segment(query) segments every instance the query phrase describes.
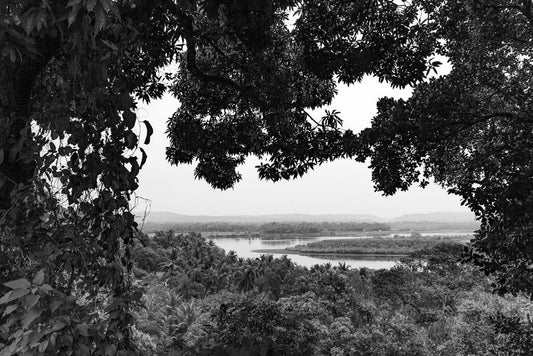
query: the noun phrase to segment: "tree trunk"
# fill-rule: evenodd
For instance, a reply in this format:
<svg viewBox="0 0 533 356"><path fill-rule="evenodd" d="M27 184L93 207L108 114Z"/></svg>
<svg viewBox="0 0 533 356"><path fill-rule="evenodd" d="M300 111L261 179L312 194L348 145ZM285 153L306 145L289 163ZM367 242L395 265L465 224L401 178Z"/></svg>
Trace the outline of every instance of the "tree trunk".
<svg viewBox="0 0 533 356"><path fill-rule="evenodd" d="M24 163L20 158L18 152L23 139L31 140L31 132L27 130L27 136L23 136L24 129L29 129L31 109L31 94L33 85L37 77L58 50L59 46L59 37L41 37L36 39L36 48L40 55L24 54L13 63L9 57L0 57L0 219L11 204L11 193L16 186L21 183L27 183L32 179L35 169L35 162Z"/></svg>

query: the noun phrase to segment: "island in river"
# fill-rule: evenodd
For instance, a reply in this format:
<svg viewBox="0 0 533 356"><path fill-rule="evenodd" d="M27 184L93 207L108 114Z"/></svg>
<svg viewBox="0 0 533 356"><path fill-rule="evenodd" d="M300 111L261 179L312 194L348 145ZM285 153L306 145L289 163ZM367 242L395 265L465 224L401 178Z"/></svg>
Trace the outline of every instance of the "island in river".
<svg viewBox="0 0 533 356"><path fill-rule="evenodd" d="M255 250L252 252L267 254L285 254L289 255L293 254L304 255L329 255L372 256L376 256L402 257L418 250L430 249L443 242L456 242L466 244L472 237L472 235L447 235L423 236L415 233L408 236L377 237L344 239L332 239L317 241L281 249L265 249Z"/></svg>

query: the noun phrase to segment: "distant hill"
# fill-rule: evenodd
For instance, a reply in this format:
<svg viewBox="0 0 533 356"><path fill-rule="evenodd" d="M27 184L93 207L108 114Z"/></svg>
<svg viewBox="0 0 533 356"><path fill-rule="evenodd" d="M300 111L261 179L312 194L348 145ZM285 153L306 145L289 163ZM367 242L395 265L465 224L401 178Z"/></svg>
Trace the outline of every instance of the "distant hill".
<svg viewBox="0 0 533 356"><path fill-rule="evenodd" d="M157 223L195 223L218 222L228 222L255 223L278 222L383 222L383 219L373 215L351 215L347 214L343 215L329 214L331 215L291 214L252 215L211 216L203 215L187 215L168 212L150 212L144 222ZM142 220L144 214L140 213L135 213L138 221Z"/></svg>
<svg viewBox="0 0 533 356"><path fill-rule="evenodd" d="M324 214L320 215L304 214L282 214L260 215L237 215L219 216L197 215L187 215L170 212L150 212L144 222L155 223L204 223L211 222L254 223L277 222L388 222L392 223L405 222L467 223L475 223L475 219L473 213L457 212L438 212L418 214L407 214L389 219L384 218L373 215L355 214ZM136 212L137 220L141 222L143 214Z"/></svg>
<svg viewBox="0 0 533 356"><path fill-rule="evenodd" d="M397 222L440 222L451 223L449 222L465 223L474 222L475 218L474 214L469 212L431 212L433 213L415 214L407 214L396 217L391 220Z"/></svg>

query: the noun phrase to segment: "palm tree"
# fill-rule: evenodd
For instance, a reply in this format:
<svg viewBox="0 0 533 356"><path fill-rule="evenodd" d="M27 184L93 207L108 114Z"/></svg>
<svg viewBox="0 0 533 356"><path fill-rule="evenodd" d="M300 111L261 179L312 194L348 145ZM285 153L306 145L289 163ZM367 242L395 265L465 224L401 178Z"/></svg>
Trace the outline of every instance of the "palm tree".
<svg viewBox="0 0 533 356"><path fill-rule="evenodd" d="M167 323L169 328L169 334L174 341L175 342L180 339L180 335L183 335L192 324L199 318L202 313L202 309L197 305L195 300L191 299L190 301L186 301L181 303L178 307L174 308L169 308L169 313L166 318Z"/></svg>
<svg viewBox="0 0 533 356"><path fill-rule="evenodd" d="M247 292L253 289L255 285L255 281L256 279L259 275L257 270L255 266L249 266L246 270L243 275L239 281L237 286L239 291Z"/></svg>
<svg viewBox="0 0 533 356"><path fill-rule="evenodd" d="M345 262L339 262L337 268L341 271L348 271L349 267L347 266Z"/></svg>

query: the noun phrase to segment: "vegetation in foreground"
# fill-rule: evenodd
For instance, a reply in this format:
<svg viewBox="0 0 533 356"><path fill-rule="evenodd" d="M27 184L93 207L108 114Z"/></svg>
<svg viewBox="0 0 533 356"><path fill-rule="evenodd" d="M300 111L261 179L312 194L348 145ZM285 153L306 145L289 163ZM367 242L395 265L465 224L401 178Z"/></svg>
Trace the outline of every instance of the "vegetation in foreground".
<svg viewBox="0 0 533 356"><path fill-rule="evenodd" d="M445 236L431 236L423 237L415 233L408 237L397 236L390 238L377 237L367 238L343 239L326 240L313 242L303 245L299 245L287 248L288 251L294 251L302 253L325 254L358 254L381 255L406 255L414 252L418 250L432 248L444 242L449 242L464 243L470 240L473 236L469 235Z"/></svg>
<svg viewBox="0 0 533 356"><path fill-rule="evenodd" d="M243 259L224 251L197 234L181 235L159 232L153 238L143 237L144 244L136 244L133 254L139 283L145 286L144 307L136 311L135 339L145 353L152 355L313 355L418 356L503 355L527 355L532 346L533 327L526 321L533 304L522 296L499 296L492 293L491 280L469 265L458 263L463 246L454 242L446 241L411 254L391 270L350 269L343 265L317 265L309 269L295 265L288 259L269 256L253 259Z"/></svg>

